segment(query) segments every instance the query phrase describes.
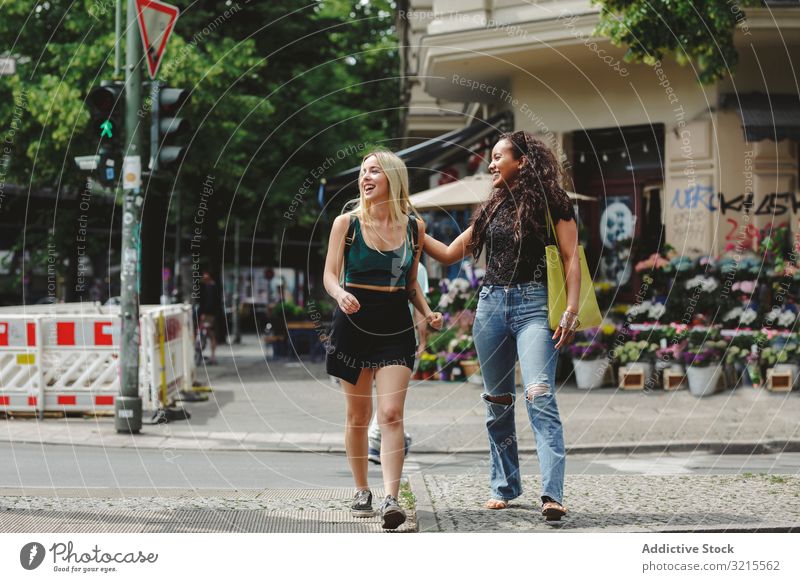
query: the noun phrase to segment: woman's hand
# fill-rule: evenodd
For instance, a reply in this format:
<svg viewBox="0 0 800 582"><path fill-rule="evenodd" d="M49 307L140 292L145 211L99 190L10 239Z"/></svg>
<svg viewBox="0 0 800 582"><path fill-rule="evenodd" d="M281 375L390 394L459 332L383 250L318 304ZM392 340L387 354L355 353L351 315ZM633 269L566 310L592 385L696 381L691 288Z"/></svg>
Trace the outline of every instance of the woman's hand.
<svg viewBox="0 0 800 582"><path fill-rule="evenodd" d="M360 304L354 295L345 291L342 289L337 295L336 300L338 305L342 312L349 315L357 312L360 308Z"/></svg>
<svg viewBox="0 0 800 582"><path fill-rule="evenodd" d="M555 346L555 349L560 349L570 344L574 339L579 323L578 314L570 311L565 311L561 319L558 327L551 338L558 341Z"/></svg>
<svg viewBox="0 0 800 582"><path fill-rule="evenodd" d="M437 330L441 330L443 323L443 315L439 312L431 312L426 318L430 326Z"/></svg>

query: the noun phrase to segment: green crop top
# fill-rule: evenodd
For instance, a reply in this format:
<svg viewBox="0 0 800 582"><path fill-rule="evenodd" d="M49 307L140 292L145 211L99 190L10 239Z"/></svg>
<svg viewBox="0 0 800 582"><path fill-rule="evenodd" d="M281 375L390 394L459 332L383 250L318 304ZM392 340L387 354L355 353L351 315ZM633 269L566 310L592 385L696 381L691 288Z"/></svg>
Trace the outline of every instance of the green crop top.
<svg viewBox="0 0 800 582"><path fill-rule="evenodd" d="M349 283L396 287L401 288L406 286L407 276L418 248L418 225L416 220L413 216L409 217L408 223L407 234L403 243L399 248L388 251L378 251L367 246L361 231L360 222L355 215L351 215L345 249L345 283Z"/></svg>

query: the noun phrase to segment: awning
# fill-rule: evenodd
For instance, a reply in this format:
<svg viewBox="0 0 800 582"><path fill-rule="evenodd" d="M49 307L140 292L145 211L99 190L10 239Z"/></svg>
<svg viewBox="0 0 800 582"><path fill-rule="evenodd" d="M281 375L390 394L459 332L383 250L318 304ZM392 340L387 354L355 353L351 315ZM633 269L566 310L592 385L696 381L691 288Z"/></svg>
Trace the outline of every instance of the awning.
<svg viewBox="0 0 800 582"><path fill-rule="evenodd" d="M738 95L730 94L723 97L722 104L723 108L739 110L746 141L755 142L764 140L779 141L786 139L800 140L800 99L797 95L789 94L776 94L751 93Z"/></svg>
<svg viewBox="0 0 800 582"><path fill-rule="evenodd" d="M469 148L484 139L512 129L511 112L506 111L497 114L486 120L479 120L464 128L452 131L435 138L430 139L395 153L403 160L410 171L419 170L430 170L452 159L469 155ZM335 192L341 189L356 187L360 166L356 166L327 180L325 188L327 192Z"/></svg>
<svg viewBox="0 0 800 582"><path fill-rule="evenodd" d="M458 181L449 183L415 194L410 197L413 206L418 210L433 210L478 205L485 201L491 192L491 174L477 174ZM597 201L594 197L568 192L568 196L574 201Z"/></svg>

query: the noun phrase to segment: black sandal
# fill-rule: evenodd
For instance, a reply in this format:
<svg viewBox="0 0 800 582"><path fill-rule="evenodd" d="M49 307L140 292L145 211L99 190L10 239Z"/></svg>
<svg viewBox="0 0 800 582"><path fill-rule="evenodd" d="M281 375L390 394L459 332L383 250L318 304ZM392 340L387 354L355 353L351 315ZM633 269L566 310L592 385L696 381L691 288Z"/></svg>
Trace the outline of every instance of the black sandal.
<svg viewBox="0 0 800 582"><path fill-rule="evenodd" d="M559 503L553 500L549 500L542 505L542 514L547 521L560 521L562 517L567 514L567 509Z"/></svg>

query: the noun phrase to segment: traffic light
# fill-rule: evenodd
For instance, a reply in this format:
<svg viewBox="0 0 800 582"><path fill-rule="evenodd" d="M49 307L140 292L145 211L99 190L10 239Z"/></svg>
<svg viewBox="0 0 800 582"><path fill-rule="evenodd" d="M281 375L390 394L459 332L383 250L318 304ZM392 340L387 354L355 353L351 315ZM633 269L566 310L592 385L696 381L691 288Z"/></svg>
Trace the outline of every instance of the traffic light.
<svg viewBox="0 0 800 582"><path fill-rule="evenodd" d="M151 122L151 153L150 168L152 172L169 168L181 160L186 152L188 146L175 143L179 138L190 130L190 124L188 120L177 116L188 100L190 92L188 89L165 87L154 85L151 92L152 103Z"/></svg>
<svg viewBox="0 0 800 582"><path fill-rule="evenodd" d="M97 155L99 156L96 169L99 181L108 187L113 187L116 181L117 175L116 168L118 159L121 154L123 138L123 123L125 103L123 95L123 83L119 81L107 81L101 81L100 86L92 89L87 96L86 101L90 111L91 119L90 125L93 138L97 140Z"/></svg>

